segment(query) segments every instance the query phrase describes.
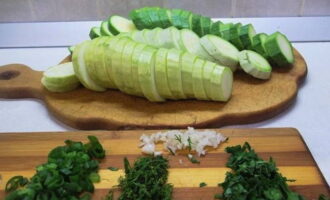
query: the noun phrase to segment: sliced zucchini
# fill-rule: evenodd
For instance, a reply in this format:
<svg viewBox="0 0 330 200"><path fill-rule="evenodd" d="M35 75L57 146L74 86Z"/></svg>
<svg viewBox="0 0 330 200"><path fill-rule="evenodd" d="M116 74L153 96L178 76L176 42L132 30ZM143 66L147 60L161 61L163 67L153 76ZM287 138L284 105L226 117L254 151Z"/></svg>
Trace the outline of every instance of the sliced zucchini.
<svg viewBox="0 0 330 200"><path fill-rule="evenodd" d="M203 47L209 54L215 58L220 65L228 66L234 72L237 68L239 60L238 61L238 56L239 50L238 52L237 48L227 41L219 37L212 35L206 35L200 39L200 42Z"/></svg>
<svg viewBox="0 0 330 200"><path fill-rule="evenodd" d="M168 49L162 48L161 48L156 52L155 69L155 80L157 89L159 93L163 98L170 99L175 99L172 94L170 89L169 86L167 75L167 59Z"/></svg>
<svg viewBox="0 0 330 200"><path fill-rule="evenodd" d="M108 20L108 23L110 32L114 35L118 35L119 33L126 32L131 32L137 29L133 23L132 21L120 16L116 15L113 15L115 16L111 16Z"/></svg>
<svg viewBox="0 0 330 200"><path fill-rule="evenodd" d="M101 24L101 29L100 33L101 31L101 36L112 36L114 35L110 32L109 27L108 21L103 21Z"/></svg>
<svg viewBox="0 0 330 200"><path fill-rule="evenodd" d="M179 99L185 99L186 97L183 91L182 82L181 67L180 63L181 57L183 52L180 51L176 49L169 49L167 56L167 80L168 78L169 87L174 98Z"/></svg>
<svg viewBox="0 0 330 200"><path fill-rule="evenodd" d="M224 24L220 21L216 21L218 22L212 23L211 27L210 34L217 35L215 36L221 37L220 30L220 25Z"/></svg>
<svg viewBox="0 0 330 200"><path fill-rule="evenodd" d="M143 94L141 86L139 82L138 73L138 64L140 55L143 50L147 45L145 44L139 43L135 48L132 55L132 63L131 67L132 73L131 78L134 84L134 89L135 95L139 96L143 96Z"/></svg>
<svg viewBox="0 0 330 200"><path fill-rule="evenodd" d="M181 14L183 10L179 9L172 9L171 12L171 20L172 26L173 26L180 29L182 28L182 25Z"/></svg>
<svg viewBox="0 0 330 200"><path fill-rule="evenodd" d="M157 49L154 48L149 46L147 46L141 51L140 56L138 62L138 78L142 91L144 95L149 101L156 102L161 102L166 100L160 96L158 92L156 87L155 76L155 54L157 50Z"/></svg>
<svg viewBox="0 0 330 200"><path fill-rule="evenodd" d="M197 35L201 37L202 35L202 28L200 24L201 18L200 20L201 16L202 15L193 14L192 19L192 29Z"/></svg>
<svg viewBox="0 0 330 200"><path fill-rule="evenodd" d="M240 38L239 32L241 25L242 27L241 23L237 23L239 24L236 24L232 27L231 27L229 31L230 33L230 37L229 41L237 47L237 49L241 50L244 49L243 43L242 42Z"/></svg>
<svg viewBox="0 0 330 200"><path fill-rule="evenodd" d="M121 65L122 69L121 70L123 77L124 92L134 95L135 93L134 87L134 83L131 77L132 77L132 55L136 46L138 43L132 41L128 41L124 48L122 53L121 56Z"/></svg>
<svg viewBox="0 0 330 200"><path fill-rule="evenodd" d="M270 78L272 69L268 61L259 54L253 51L249 50L244 50L239 53L239 60L241 68L247 73L256 78L263 79L268 79Z"/></svg>
<svg viewBox="0 0 330 200"><path fill-rule="evenodd" d="M232 23L228 23L226 24L219 24L219 27L220 37L224 39L225 40L229 41L230 39L230 30L234 25Z"/></svg>
<svg viewBox="0 0 330 200"><path fill-rule="evenodd" d="M145 43L146 45L147 41L145 41L144 32L148 29L145 29L141 31L134 31L132 32L132 36L131 36L133 40L137 42L144 43Z"/></svg>
<svg viewBox="0 0 330 200"><path fill-rule="evenodd" d="M115 85L113 69L112 70L113 65L112 62L113 48L117 42L118 42L121 37L115 36L117 37L108 37L104 44L104 52L103 61L105 66L106 72L109 78L109 83L110 81L113 85L114 86L110 87L114 89L118 87Z"/></svg>
<svg viewBox="0 0 330 200"><path fill-rule="evenodd" d="M158 27L162 27L162 24L160 18L158 14L160 8L158 7L152 7L148 9L148 14L152 23L153 23L153 28Z"/></svg>
<svg viewBox="0 0 330 200"><path fill-rule="evenodd" d="M181 58L181 67L182 81L183 91L187 98L193 98L195 97L193 87L193 78L192 76L194 64L197 58L199 58L195 55L187 52L184 52Z"/></svg>
<svg viewBox="0 0 330 200"><path fill-rule="evenodd" d="M269 56L267 52L266 53L265 45L264 45L266 40L268 36L268 35L264 33L260 33L256 35L253 38L252 47L251 45L250 49L255 51L261 55L268 60L269 58Z"/></svg>
<svg viewBox="0 0 330 200"><path fill-rule="evenodd" d="M136 9L132 11L131 11L129 15L133 22L137 28L137 29L141 30L145 28L149 28L149 29L153 27L153 25L149 15L148 12L149 7L145 7L140 9Z"/></svg>
<svg viewBox="0 0 330 200"><path fill-rule="evenodd" d="M200 22L202 30L202 36L210 33L211 29L212 22L210 18L209 17L205 17L203 15L200 19Z"/></svg>
<svg viewBox="0 0 330 200"><path fill-rule="evenodd" d="M91 28L89 35L90 39L93 39L101 36L101 31L100 27L95 27Z"/></svg>
<svg viewBox="0 0 330 200"><path fill-rule="evenodd" d="M160 8L158 11L158 15L162 26L160 27L165 28L167 28L171 26L172 26L171 21L171 11L163 8Z"/></svg>
<svg viewBox="0 0 330 200"><path fill-rule="evenodd" d="M85 50L88 49L91 42L92 41L88 40L77 46L76 45L76 49L73 53L72 59L74 70L75 73L79 80L84 86L85 87L91 90L96 91L102 92L106 90L107 89L103 87L98 85L90 78L86 68L85 61Z"/></svg>
<svg viewBox="0 0 330 200"><path fill-rule="evenodd" d="M191 13L190 11L182 10L182 12L180 14L180 27L178 27L176 28L183 29L189 29L191 27L192 21L191 23L192 18L191 17Z"/></svg>
<svg viewBox="0 0 330 200"><path fill-rule="evenodd" d="M192 76L193 80L193 89L195 98L201 100L209 100L206 93L204 89L203 82L203 68L206 61L203 59L197 58L194 63L193 68Z"/></svg>
<svg viewBox="0 0 330 200"><path fill-rule="evenodd" d="M210 81L212 73L214 69L217 64L216 64L212 62L207 61L204 63L202 75L203 79L203 84L204 90L209 100L210 98L211 100L212 94L211 81Z"/></svg>
<svg viewBox="0 0 330 200"><path fill-rule="evenodd" d="M226 67L219 65L215 66L212 72L210 80L211 84L211 99L214 101L228 101L231 96L232 91L233 79L233 72L227 67Z"/></svg>
<svg viewBox="0 0 330 200"><path fill-rule="evenodd" d="M168 28L170 31L172 39L172 44L173 48L179 49L179 50L183 48L183 45L181 41L180 31L175 27L173 26Z"/></svg>
<svg viewBox="0 0 330 200"><path fill-rule="evenodd" d="M271 58L277 65L282 66L295 63L294 62L294 55L292 46L288 39L287 39L285 35L284 35L279 32L276 32L267 37L267 38L264 45L267 52L267 53Z"/></svg>
<svg viewBox="0 0 330 200"><path fill-rule="evenodd" d="M52 92L65 92L73 90L77 88L80 84L79 80L76 76L74 71L72 62L67 62L69 63L66 63L51 67L46 70L43 74L41 81L45 88Z"/></svg>
<svg viewBox="0 0 330 200"><path fill-rule="evenodd" d="M239 36L241 43L242 41L243 46L245 49L251 46L253 42L253 38L256 34L256 32L254 28L251 24L246 24L248 25L241 26L239 30Z"/></svg>
<svg viewBox="0 0 330 200"><path fill-rule="evenodd" d="M170 28L167 28L157 32L155 37L155 41L157 41L156 44L160 46L158 47L169 48L175 48L175 46L173 42L171 30L170 32Z"/></svg>

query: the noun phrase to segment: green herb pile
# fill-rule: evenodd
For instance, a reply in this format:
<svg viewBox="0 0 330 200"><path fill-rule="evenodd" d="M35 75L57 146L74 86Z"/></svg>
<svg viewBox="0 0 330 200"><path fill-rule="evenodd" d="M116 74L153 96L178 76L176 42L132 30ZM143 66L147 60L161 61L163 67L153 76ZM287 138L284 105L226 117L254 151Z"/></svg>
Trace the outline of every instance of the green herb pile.
<svg viewBox="0 0 330 200"><path fill-rule="evenodd" d="M101 159L105 157L105 152L102 146L96 137L88 135L89 143L85 144L69 140L65 141L66 146L60 146L53 149L49 154L47 163L37 166L35 175L29 180L21 176L16 176L9 180L6 186L6 192L10 192L6 198L6 200L62 200L66 199L71 200L87 200L91 199L91 194L94 190L93 182L99 182L100 178L97 172L99 168L99 161L96 159Z"/></svg>
<svg viewBox="0 0 330 200"><path fill-rule="evenodd" d="M219 185L223 187L223 193L215 196L216 199L231 200L301 200L305 199L300 195L290 190L287 184L288 181L293 181L286 178L279 173L275 163L272 158L267 161L262 160L255 152L247 142L242 146L240 145L226 148L226 152L231 154L231 155L227 163L227 167L231 168L233 172L227 172L226 175L225 181Z"/></svg>
<svg viewBox="0 0 330 200"><path fill-rule="evenodd" d="M125 173L125 177L121 177L119 180L119 186L122 192L118 200L170 200L171 198L173 187L171 184L167 184L168 174L168 169L169 167L168 160L160 156L155 157L142 157L137 160L132 168L129 162L125 157L124 161Z"/></svg>

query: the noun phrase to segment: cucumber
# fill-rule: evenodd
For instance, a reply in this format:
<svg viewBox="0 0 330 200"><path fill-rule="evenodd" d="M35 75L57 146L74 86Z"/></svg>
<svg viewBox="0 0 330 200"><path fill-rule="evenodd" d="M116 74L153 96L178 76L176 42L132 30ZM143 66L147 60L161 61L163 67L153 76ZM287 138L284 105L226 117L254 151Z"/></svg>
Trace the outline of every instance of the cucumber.
<svg viewBox="0 0 330 200"><path fill-rule="evenodd" d="M149 100L153 102L161 102L166 100L160 96L158 92L156 87L155 76L155 54L157 50L158 49L148 46L146 46L141 52L138 62L138 79L142 90L145 97Z"/></svg>
<svg viewBox="0 0 330 200"><path fill-rule="evenodd" d="M192 17L192 29L200 38L202 35L202 28L200 24L200 21L201 15L193 14Z"/></svg>
<svg viewBox="0 0 330 200"><path fill-rule="evenodd" d="M141 86L139 82L138 73L138 64L140 55L143 50L147 45L140 43L138 43L135 48L134 50L131 58L132 60L131 70L132 70L131 78L134 84L134 89L135 95L139 96L143 96L143 94Z"/></svg>
<svg viewBox="0 0 330 200"><path fill-rule="evenodd" d="M220 21L216 21L218 22L212 23L211 27L210 34L217 35L215 36L221 37L220 30L220 25L224 24Z"/></svg>
<svg viewBox="0 0 330 200"><path fill-rule="evenodd" d="M110 32L109 27L108 21L103 21L101 24L101 28L100 33L101 31L101 36L112 36L114 35Z"/></svg>
<svg viewBox="0 0 330 200"><path fill-rule="evenodd" d="M131 11L129 15L133 22L137 28L137 29L141 30L145 28L147 28L149 29L153 27L153 25L148 13L148 7L144 7L146 8L143 8Z"/></svg>
<svg viewBox="0 0 330 200"><path fill-rule="evenodd" d="M167 59L168 49L162 48L161 48L156 52L155 69L155 78L156 86L158 91L161 96L167 99L175 99L170 90L167 75Z"/></svg>
<svg viewBox="0 0 330 200"><path fill-rule="evenodd" d="M42 83L46 89L52 92L67 92L76 89L80 84L80 83L74 72L73 66L72 62L67 62L69 63L66 63L51 67L46 70L43 74L43 76L41 80Z"/></svg>
<svg viewBox="0 0 330 200"><path fill-rule="evenodd" d="M73 53L75 46L71 46L69 47L68 48L68 49L71 55Z"/></svg>
<svg viewBox="0 0 330 200"><path fill-rule="evenodd" d="M101 36L101 31L100 27L95 27L91 28L89 35L90 39L93 39Z"/></svg>
<svg viewBox="0 0 330 200"><path fill-rule="evenodd" d="M187 52L184 52L181 58L181 69L182 81L183 91L187 98L194 98L193 83L193 78L192 76L194 63L197 58L199 58L195 55Z"/></svg>
<svg viewBox="0 0 330 200"><path fill-rule="evenodd" d="M250 24L246 24L248 25L241 26L239 30L239 36L240 40L242 43L244 48L246 49L250 47L253 43L253 38L256 34L254 27Z"/></svg>
<svg viewBox="0 0 330 200"><path fill-rule="evenodd" d="M176 49L169 49L167 56L167 77L169 85L169 87L174 98L179 99L185 99L186 97L183 91L182 83L181 68L180 62L181 58L183 52Z"/></svg>
<svg viewBox="0 0 330 200"><path fill-rule="evenodd" d="M239 24L236 24L232 27L231 27L229 31L230 33L230 37L229 41L237 47L237 49L241 50L244 49L244 46L240 38L239 32L241 25L242 27L241 23L237 23Z"/></svg>
<svg viewBox="0 0 330 200"><path fill-rule="evenodd" d="M135 30L137 30L135 26L132 21L120 16L114 15L115 16L111 16L108 20L108 24L110 32L114 35L118 35L119 33L126 32L131 32Z"/></svg>
<svg viewBox="0 0 330 200"><path fill-rule="evenodd" d="M249 50L244 50L239 53L239 60L241 68L247 73L256 78L263 79L268 79L270 78L272 69L268 61L259 54L253 51Z"/></svg>
<svg viewBox="0 0 330 200"><path fill-rule="evenodd" d="M212 22L210 18L208 17L204 17L203 15L200 19L200 22L202 31L202 35L206 35L210 33L211 29Z"/></svg>
<svg viewBox="0 0 330 200"><path fill-rule="evenodd" d="M200 42L202 46L209 54L215 58L220 65L223 65L229 67L234 72L237 68L239 60L238 61L238 56L239 50L238 52L237 48L227 41L216 36L212 35L206 35L200 39Z"/></svg>
<svg viewBox="0 0 330 200"><path fill-rule="evenodd" d="M231 40L230 39L230 34L231 36L230 30L234 25L231 23L227 23L229 24L219 24L219 27L220 37L227 41Z"/></svg>
<svg viewBox="0 0 330 200"><path fill-rule="evenodd" d="M270 57L277 65L282 66L295 63L294 62L294 58L293 49L291 44L288 40L285 35L281 34L280 32L276 32L267 37L267 38L264 45L267 52L267 53Z"/></svg>
<svg viewBox="0 0 330 200"><path fill-rule="evenodd" d="M74 70L75 73L80 82L87 88L91 90L96 91L102 92L106 90L107 89L103 87L98 85L90 78L86 68L85 61L85 50L89 48L89 46L91 43L91 41L86 41L81 44L77 46L76 47L75 51L73 52L72 59Z"/></svg>
<svg viewBox="0 0 330 200"><path fill-rule="evenodd" d="M182 10L182 12L180 14L180 26L176 28L183 29L190 29L192 24L191 12L190 11Z"/></svg>
<svg viewBox="0 0 330 200"><path fill-rule="evenodd" d="M207 61L204 63L202 75L203 79L203 84L204 90L208 99L211 99L212 95L211 81L210 83L210 81L212 73L214 69L217 64L216 64L212 62Z"/></svg>
<svg viewBox="0 0 330 200"><path fill-rule="evenodd" d="M233 79L233 74L231 70L227 67L226 67L219 65L215 66L212 72L210 80L211 86L211 100L216 101L228 101L231 96L232 91Z"/></svg>
<svg viewBox="0 0 330 200"><path fill-rule="evenodd" d="M163 8L160 8L158 11L158 15L160 20L160 24L163 25L160 27L164 28L167 28L171 26L172 26L171 21L171 11Z"/></svg>
<svg viewBox="0 0 330 200"><path fill-rule="evenodd" d="M180 29L182 28L181 16L182 10L180 9L172 9L171 12L171 22L172 26L176 27Z"/></svg>
<svg viewBox="0 0 330 200"><path fill-rule="evenodd" d="M152 7L148 9L148 14L153 24L153 28L160 27L162 27L162 24L160 18L158 14L160 8L158 7Z"/></svg>
<svg viewBox="0 0 330 200"><path fill-rule="evenodd" d="M209 100L204 89L203 82L203 69L205 62L205 60L203 59L197 58L194 63L193 68L192 76L193 80L193 89L195 98L201 100Z"/></svg>
<svg viewBox="0 0 330 200"><path fill-rule="evenodd" d="M121 57L121 68L124 81L123 80L124 87L123 91L134 96L135 92L134 88L135 88L133 80L131 77L132 77L132 55L136 46L139 44L137 43L132 41L128 41L122 52Z"/></svg>

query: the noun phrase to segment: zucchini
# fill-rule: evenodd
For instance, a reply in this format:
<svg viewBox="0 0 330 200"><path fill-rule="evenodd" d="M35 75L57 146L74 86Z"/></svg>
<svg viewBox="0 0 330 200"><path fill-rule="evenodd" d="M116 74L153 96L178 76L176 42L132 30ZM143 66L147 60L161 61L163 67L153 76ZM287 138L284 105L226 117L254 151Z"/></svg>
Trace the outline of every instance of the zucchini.
<svg viewBox="0 0 330 200"><path fill-rule="evenodd" d="M212 62L207 61L204 63L202 75L203 77L203 84L204 90L209 100L211 99L212 95L212 91L210 79L213 71L215 67L218 65Z"/></svg>
<svg viewBox="0 0 330 200"><path fill-rule="evenodd" d="M294 63L294 57L293 48L291 44L288 40L285 35L281 34L280 32L276 32L267 37L267 38L264 45L268 55L270 56L271 60L275 62L278 66L283 66Z"/></svg>
<svg viewBox="0 0 330 200"><path fill-rule="evenodd" d="M220 30L220 25L224 24L220 21L216 21L218 22L212 23L211 27L210 34L217 35L215 36L221 37Z"/></svg>
<svg viewBox="0 0 330 200"><path fill-rule="evenodd" d="M90 39L93 39L101 36L101 31L100 27L95 27L91 28L89 35Z"/></svg>
<svg viewBox="0 0 330 200"><path fill-rule="evenodd" d="M270 58L267 52L266 53L265 45L264 45L266 40L268 36L268 35L264 33L260 33L256 35L253 38L252 47L251 45L250 49L255 51L261 55L268 60L270 59Z"/></svg>
<svg viewBox="0 0 330 200"><path fill-rule="evenodd" d="M200 21L201 15L193 14L192 17L192 29L197 35L201 37L202 35L202 28L200 24Z"/></svg>
<svg viewBox="0 0 330 200"><path fill-rule="evenodd" d="M181 23L180 27L178 27L176 28L183 29L190 29L192 24L191 12L190 11L182 10L182 12L180 14L180 25Z"/></svg>
<svg viewBox="0 0 330 200"><path fill-rule="evenodd" d="M107 74L109 78L109 82L112 83L112 87L108 87L111 88L117 88L117 86L115 84L113 71L112 67L113 69L112 59L113 49L112 47L118 42L121 37L117 36L115 37L107 37L107 39L104 44L104 50L103 61L105 65L106 73L104 74Z"/></svg>
<svg viewBox="0 0 330 200"><path fill-rule="evenodd" d="M220 37L224 39L225 40L229 41L230 39L230 29L235 25L231 23L227 23L229 24L219 24L219 27Z"/></svg>
<svg viewBox="0 0 330 200"><path fill-rule="evenodd" d="M180 49L184 48L183 47L183 45L181 41L180 31L176 28L173 26L168 28L170 31L172 40L172 44L173 48Z"/></svg>
<svg viewBox="0 0 330 200"><path fill-rule="evenodd" d="M137 30L135 26L132 21L120 16L114 15L115 16L111 16L108 20L108 24L110 32L114 35L116 35L123 32L131 32L135 30Z"/></svg>
<svg viewBox="0 0 330 200"><path fill-rule="evenodd" d="M134 89L135 95L139 96L143 96L143 94L141 86L139 82L138 73L138 67L139 57L141 53L143 50L147 45L140 43L135 47L135 48L132 55L132 62L131 69L132 71L131 78L134 84Z"/></svg>
<svg viewBox="0 0 330 200"><path fill-rule="evenodd" d="M66 63L51 67L46 70L43 74L43 76L41 80L42 83L45 88L52 92L67 92L76 89L80 84L80 83L74 71L72 62L67 62L69 63Z"/></svg>
<svg viewBox="0 0 330 200"><path fill-rule="evenodd" d="M239 32L241 25L242 27L241 23L237 23L239 24L236 24L232 27L229 29L230 35L229 41L237 47L237 49L241 50L244 49L244 46L240 38Z"/></svg>
<svg viewBox="0 0 330 200"><path fill-rule="evenodd" d="M247 73L256 78L263 79L268 79L270 78L272 69L270 65L266 59L259 54L253 51L249 50L245 50L240 52L238 56L241 68Z"/></svg>
<svg viewBox="0 0 330 200"><path fill-rule="evenodd" d="M212 72L210 80L211 88L211 99L214 101L228 101L231 96L233 83L233 74L231 70L227 67L226 67L219 65L215 66Z"/></svg>
<svg viewBox="0 0 330 200"><path fill-rule="evenodd" d="M123 80L124 86L124 92L134 95L135 93L134 87L134 83L132 77L132 55L135 48L138 44L138 43L132 41L128 41L122 52L121 57L122 73L124 81Z"/></svg>
<svg viewBox="0 0 330 200"><path fill-rule="evenodd" d="M167 75L167 59L168 49L162 48L161 48L156 52L155 69L155 78L156 86L158 91L161 96L167 99L175 99L170 90Z"/></svg>
<svg viewBox="0 0 330 200"><path fill-rule="evenodd" d="M206 35L200 39L200 42L203 47L209 54L215 58L220 65L228 66L232 71L236 71L238 64L238 56L239 50L238 52L237 48L227 41L219 37L212 35Z"/></svg>
<svg viewBox="0 0 330 200"><path fill-rule="evenodd" d="M240 40L242 43L244 48L246 49L252 45L253 38L256 34L254 27L250 24L246 24L248 25L241 26L239 30L239 36Z"/></svg>
<svg viewBox="0 0 330 200"><path fill-rule="evenodd" d="M194 95L196 99L205 100L209 100L204 89L203 82L203 68L206 61L203 59L197 58L194 63L193 68L192 74L193 84L193 89Z"/></svg>
<svg viewBox="0 0 330 200"><path fill-rule="evenodd" d="M182 10L180 9L172 9L171 12L171 22L172 26L176 27L180 29L182 29L182 23L181 16Z"/></svg>
<svg viewBox="0 0 330 200"><path fill-rule="evenodd" d="M209 17L204 17L203 15L200 19L200 21L202 32L202 36L205 35L209 34L211 30L212 21L211 20Z"/></svg>
<svg viewBox="0 0 330 200"><path fill-rule="evenodd" d="M182 81L183 91L187 98L194 98L193 83L193 76L192 78L193 67L195 62L198 57L196 55L188 53L189 52L184 52L181 58L181 67Z"/></svg>
<svg viewBox="0 0 330 200"><path fill-rule="evenodd" d="M172 25L171 22L171 11L163 8L161 8L158 10L158 14L160 21L160 22L162 26L160 27L164 28L167 28L171 26Z"/></svg>
<svg viewBox="0 0 330 200"><path fill-rule="evenodd" d="M160 18L158 14L160 8L158 7L152 7L147 10L147 11L151 21L153 25L153 27L151 28L162 27L162 24Z"/></svg>
<svg viewBox="0 0 330 200"><path fill-rule="evenodd" d="M108 21L103 21L101 24L101 28L100 33L101 31L101 36L112 36L114 35L110 32L109 27Z"/></svg>

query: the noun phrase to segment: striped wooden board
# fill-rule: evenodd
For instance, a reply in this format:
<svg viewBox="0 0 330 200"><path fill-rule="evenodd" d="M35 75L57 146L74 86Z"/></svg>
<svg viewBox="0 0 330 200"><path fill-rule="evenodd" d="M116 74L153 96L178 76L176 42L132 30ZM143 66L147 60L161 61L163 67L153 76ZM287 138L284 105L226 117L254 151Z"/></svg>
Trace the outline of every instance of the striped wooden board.
<svg viewBox="0 0 330 200"><path fill-rule="evenodd" d="M208 200L213 199L214 194L220 192L220 188L216 187L218 183L223 181L227 170L225 166L228 156L224 151L224 147L235 145L242 144L246 141L250 143L260 156L267 160L271 155L275 160L281 173L291 179L296 179L296 182L289 183L292 189L304 195L309 199L314 199L321 193L329 195L329 188L321 174L309 151L297 130L290 128L282 128L280 129L218 129L218 131L229 137L229 141L223 144L217 149L209 149L209 153L204 157L200 158L201 164L193 164L188 161L185 155L170 156L166 154L169 158L171 167L170 169L169 182L175 186L173 199L182 200ZM63 145L64 139L69 139L81 141L87 141L86 135L93 135L97 136L107 152L106 158L101 164L101 168L100 172L102 181L96 185L96 191L94 195L94 199L101 199L108 191L112 186L117 184L118 177L123 174L122 170L114 172L107 169L110 166L123 168L123 159L126 155L131 162L141 155L140 150L138 147L139 142L138 138L143 133L154 133L155 131L136 130L138 131L106 131L47 133L16 133L0 134L0 173L1 177L0 186L0 200L5 196L4 190L5 184L9 178L15 175L31 176L34 172L35 166L46 161L47 153L53 148L59 145ZM199 182L205 182L209 185L203 188L199 188ZM179 163L181 159L184 163Z"/></svg>

